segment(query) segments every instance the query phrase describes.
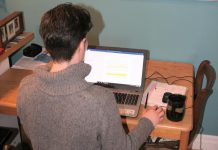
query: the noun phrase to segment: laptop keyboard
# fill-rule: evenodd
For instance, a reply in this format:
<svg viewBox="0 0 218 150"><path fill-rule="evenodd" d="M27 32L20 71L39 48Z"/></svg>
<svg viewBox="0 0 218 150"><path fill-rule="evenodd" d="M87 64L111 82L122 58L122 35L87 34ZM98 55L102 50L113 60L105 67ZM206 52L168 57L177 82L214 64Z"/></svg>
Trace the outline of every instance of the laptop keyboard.
<svg viewBox="0 0 218 150"><path fill-rule="evenodd" d="M120 104L135 105L136 105L139 97L139 95L135 94L120 93L114 92L114 95L117 103Z"/></svg>

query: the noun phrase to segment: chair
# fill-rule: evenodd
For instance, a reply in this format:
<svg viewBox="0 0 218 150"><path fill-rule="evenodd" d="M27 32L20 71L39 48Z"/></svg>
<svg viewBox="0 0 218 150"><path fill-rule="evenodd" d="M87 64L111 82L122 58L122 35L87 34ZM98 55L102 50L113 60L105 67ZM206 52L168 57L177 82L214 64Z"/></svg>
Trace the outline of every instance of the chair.
<svg viewBox="0 0 218 150"><path fill-rule="evenodd" d="M194 113L193 120L193 129L190 133L189 142L190 145L196 137L196 136L199 132L200 131L203 119L206 103L209 97L212 93L213 91L212 89L216 79L216 74L215 69L211 66L209 61L207 60L203 60L205 61L202 61L198 69L195 81L194 94L195 94L194 96L193 115ZM205 77L206 79L206 84L203 89L204 79ZM201 112L198 111L201 110Z"/></svg>
<svg viewBox="0 0 218 150"><path fill-rule="evenodd" d="M15 138L18 134L18 129L13 127L10 127L0 126L0 149L4 149L3 148L5 144L9 144L12 143Z"/></svg>
<svg viewBox="0 0 218 150"><path fill-rule="evenodd" d="M193 129L190 133L189 140L189 146L191 146L194 140L201 129L206 103L210 95L212 94L213 90L212 90L214 83L216 79L216 73L213 67L214 66L211 66L209 61L207 60L205 60L201 62L198 68L196 76L194 82L194 93L193 112ZM151 141L150 137L145 145L145 147L165 148L172 149L178 149L179 145L179 141L166 141L160 142L161 138L157 138L155 142ZM205 87L204 85L205 82Z"/></svg>
<svg viewBox="0 0 218 150"><path fill-rule="evenodd" d="M28 137L25 132L23 128L23 125L21 124L19 116L17 117L20 134L20 137L21 141L17 146L13 146L8 144L4 145L3 150L32 150L32 147L30 139Z"/></svg>

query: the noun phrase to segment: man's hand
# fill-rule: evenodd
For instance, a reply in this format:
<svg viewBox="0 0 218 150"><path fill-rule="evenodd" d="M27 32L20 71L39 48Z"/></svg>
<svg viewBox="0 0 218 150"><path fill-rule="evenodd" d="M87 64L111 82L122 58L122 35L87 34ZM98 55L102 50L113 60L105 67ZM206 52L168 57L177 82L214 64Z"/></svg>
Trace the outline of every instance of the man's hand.
<svg viewBox="0 0 218 150"><path fill-rule="evenodd" d="M147 108L146 107L145 111L143 111L142 117L148 118L153 123L154 127L160 122L163 120L165 112L164 112L163 108L155 106L151 106Z"/></svg>

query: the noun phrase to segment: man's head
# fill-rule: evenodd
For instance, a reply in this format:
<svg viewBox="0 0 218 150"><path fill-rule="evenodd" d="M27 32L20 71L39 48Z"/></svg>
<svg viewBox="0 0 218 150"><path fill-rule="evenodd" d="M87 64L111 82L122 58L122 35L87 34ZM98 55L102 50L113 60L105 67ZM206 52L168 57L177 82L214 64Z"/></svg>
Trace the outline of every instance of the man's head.
<svg viewBox="0 0 218 150"><path fill-rule="evenodd" d="M42 38L44 42L45 47L50 54L54 61L60 62L65 61L70 61L81 41L85 39L86 37L87 32L92 28L92 24L89 12L81 7L77 5L74 5L70 3L64 3L66 4L61 4L52 9L45 13L42 17L39 31Z"/></svg>

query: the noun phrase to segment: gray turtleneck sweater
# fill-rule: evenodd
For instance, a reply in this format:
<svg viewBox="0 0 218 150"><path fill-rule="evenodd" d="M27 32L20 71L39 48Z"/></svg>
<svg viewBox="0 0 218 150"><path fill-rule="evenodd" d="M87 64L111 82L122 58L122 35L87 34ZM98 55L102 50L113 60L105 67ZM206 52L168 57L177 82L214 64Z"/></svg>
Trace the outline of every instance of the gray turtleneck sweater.
<svg viewBox="0 0 218 150"><path fill-rule="evenodd" d="M146 139L147 137L154 128L150 120L144 118L140 120L138 126L128 134L126 134L123 128L115 99L112 93L105 88L87 83L84 78L88 75L91 69L89 65L82 63L72 65L64 70L53 73L49 72L50 66L48 65L39 67L34 73L26 77L20 84L19 93L17 100L17 112L26 133L30 139L34 150L113 150L137 150Z"/></svg>

